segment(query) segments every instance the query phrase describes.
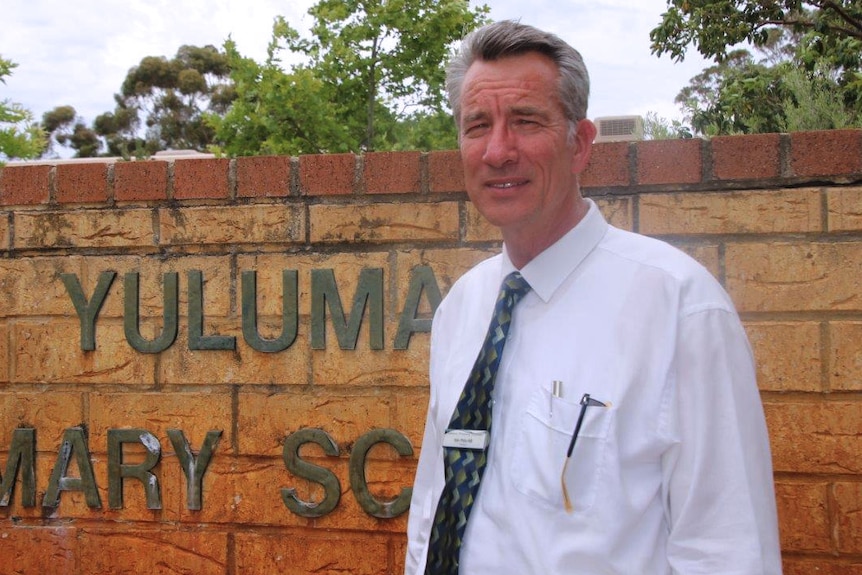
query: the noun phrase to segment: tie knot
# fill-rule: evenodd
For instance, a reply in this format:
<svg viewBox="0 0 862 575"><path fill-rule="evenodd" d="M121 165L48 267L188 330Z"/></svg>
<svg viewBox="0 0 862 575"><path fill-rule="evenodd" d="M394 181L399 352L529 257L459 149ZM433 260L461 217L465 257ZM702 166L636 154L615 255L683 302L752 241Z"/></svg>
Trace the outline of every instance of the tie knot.
<svg viewBox="0 0 862 575"><path fill-rule="evenodd" d="M532 288L519 271L514 271L507 275L502 284L501 289L501 296L507 298L512 298L513 302L513 305Z"/></svg>

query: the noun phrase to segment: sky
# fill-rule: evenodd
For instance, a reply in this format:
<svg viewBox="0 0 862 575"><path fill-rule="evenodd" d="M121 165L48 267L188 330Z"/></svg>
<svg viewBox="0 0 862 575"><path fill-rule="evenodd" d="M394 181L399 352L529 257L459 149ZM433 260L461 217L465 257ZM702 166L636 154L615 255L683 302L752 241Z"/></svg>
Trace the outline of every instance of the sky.
<svg viewBox="0 0 862 575"><path fill-rule="evenodd" d="M228 36L236 42L239 52L258 61L264 61L274 18L280 14L300 33L308 32L312 21L306 12L318 0L4 0L0 13L0 56L18 64L4 84L0 83L0 100L20 103L40 119L43 113L61 105L72 105L88 125L96 116L114 109L114 94L118 92L129 69L146 56L174 56L181 44L222 46ZM649 31L658 24L669 0L486 0L492 20L514 19L555 33L582 52L591 77L590 117L655 113L664 118L682 118L674 98L708 63L692 50L681 64L667 56L657 57L650 53Z"/></svg>

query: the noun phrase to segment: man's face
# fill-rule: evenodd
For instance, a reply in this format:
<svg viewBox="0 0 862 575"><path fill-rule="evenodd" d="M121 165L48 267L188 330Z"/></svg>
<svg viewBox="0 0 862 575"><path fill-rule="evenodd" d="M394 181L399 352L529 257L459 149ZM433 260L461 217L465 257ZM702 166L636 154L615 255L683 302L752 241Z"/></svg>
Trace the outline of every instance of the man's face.
<svg viewBox="0 0 862 575"><path fill-rule="evenodd" d="M577 187L577 175L585 166L595 129L590 121L580 121L577 138L569 138L569 124L558 96L558 69L551 59L539 53L527 53L491 61L478 60L471 65L465 77L459 123L461 153L468 195L483 216L502 230L507 243L515 242L537 245L543 249L567 232L579 220L582 200Z"/></svg>

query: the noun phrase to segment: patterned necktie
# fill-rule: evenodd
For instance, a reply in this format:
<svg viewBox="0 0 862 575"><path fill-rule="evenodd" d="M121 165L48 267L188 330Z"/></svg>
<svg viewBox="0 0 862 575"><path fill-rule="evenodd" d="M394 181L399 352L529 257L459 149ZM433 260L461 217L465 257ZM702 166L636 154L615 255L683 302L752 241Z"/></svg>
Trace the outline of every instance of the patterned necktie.
<svg viewBox="0 0 862 575"><path fill-rule="evenodd" d="M484 450L444 447L445 485L440 497L432 528L425 575L457 575L459 566L459 554L467 521L479 488L479 484L487 462L486 458L487 446ZM519 272L512 272L503 281L496 303L493 316L484 342L450 421L449 429L487 430L490 435L491 425L491 398L497 373L510 325L512 308L531 288Z"/></svg>

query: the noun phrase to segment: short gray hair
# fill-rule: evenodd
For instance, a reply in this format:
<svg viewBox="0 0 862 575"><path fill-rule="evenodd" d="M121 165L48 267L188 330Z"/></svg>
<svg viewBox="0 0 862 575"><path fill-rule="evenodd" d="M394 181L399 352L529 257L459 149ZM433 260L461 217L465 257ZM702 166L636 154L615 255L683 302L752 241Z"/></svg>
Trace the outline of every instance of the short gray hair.
<svg viewBox="0 0 862 575"><path fill-rule="evenodd" d="M464 80L468 69L476 60L493 61L501 58L535 52L548 56L557 66L560 72L559 97L568 120L574 125L586 117L589 93L589 76L581 54L558 36L515 21L501 21L481 27L468 35L462 40L460 51L448 63L446 78L446 87L455 120L460 122L461 100Z"/></svg>

